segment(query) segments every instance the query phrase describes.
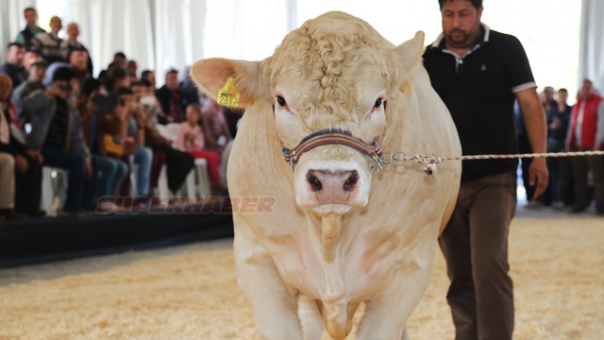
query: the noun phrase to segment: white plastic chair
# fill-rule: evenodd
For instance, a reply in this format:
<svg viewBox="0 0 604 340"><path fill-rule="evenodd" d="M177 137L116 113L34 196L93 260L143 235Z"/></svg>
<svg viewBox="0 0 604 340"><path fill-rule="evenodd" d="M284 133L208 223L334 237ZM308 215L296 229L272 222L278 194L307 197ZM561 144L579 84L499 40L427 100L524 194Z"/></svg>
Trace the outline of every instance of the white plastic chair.
<svg viewBox="0 0 604 340"><path fill-rule="evenodd" d="M42 196L40 209L46 211L48 216L56 216L63 206L67 195L68 171L63 169L45 166L43 167L42 182Z"/></svg>

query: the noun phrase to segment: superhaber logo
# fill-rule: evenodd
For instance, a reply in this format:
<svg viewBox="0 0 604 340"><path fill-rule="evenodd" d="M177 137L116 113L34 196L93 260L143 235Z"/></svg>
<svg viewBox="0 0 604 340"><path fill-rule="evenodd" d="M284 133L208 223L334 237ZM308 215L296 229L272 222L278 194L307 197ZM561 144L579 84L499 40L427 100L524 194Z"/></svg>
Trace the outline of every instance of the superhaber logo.
<svg viewBox="0 0 604 340"><path fill-rule="evenodd" d="M103 196L98 200L95 212L102 215L113 214L137 214L141 213L154 214L220 214L245 213L273 213L275 202L275 198L271 197L216 197L202 198L166 197L134 197L112 196Z"/></svg>

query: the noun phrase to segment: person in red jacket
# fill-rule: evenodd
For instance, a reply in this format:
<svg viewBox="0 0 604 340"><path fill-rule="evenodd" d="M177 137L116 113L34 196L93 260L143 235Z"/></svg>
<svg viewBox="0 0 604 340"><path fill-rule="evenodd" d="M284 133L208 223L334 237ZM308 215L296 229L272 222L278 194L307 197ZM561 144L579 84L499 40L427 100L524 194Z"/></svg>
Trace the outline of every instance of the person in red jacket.
<svg viewBox="0 0 604 340"><path fill-rule="evenodd" d="M577 103L573 108L571 119L571 126L569 132L567 143L567 149L571 151L596 151L604 149L604 103L603 98L594 91L593 84L590 80L584 80ZM588 157L573 157L573 172L575 180L576 202L573 211L578 213L585 211L589 204L588 179L587 180L588 173L591 169L595 189L594 196L596 203L597 215L604 215L604 156L594 156Z"/></svg>

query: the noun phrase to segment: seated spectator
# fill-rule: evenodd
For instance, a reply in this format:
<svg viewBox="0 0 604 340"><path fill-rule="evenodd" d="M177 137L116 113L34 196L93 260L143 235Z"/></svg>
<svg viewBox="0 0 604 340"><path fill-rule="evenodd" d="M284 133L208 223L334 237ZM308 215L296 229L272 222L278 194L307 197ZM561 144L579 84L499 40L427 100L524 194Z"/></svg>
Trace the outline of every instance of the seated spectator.
<svg viewBox="0 0 604 340"><path fill-rule="evenodd" d="M129 74L134 74L136 77L137 73L137 68L138 70L137 62L134 60L129 60L126 67Z"/></svg>
<svg viewBox="0 0 604 340"><path fill-rule="evenodd" d="M602 97L596 93L591 80L584 80L580 94L577 103L573 108L571 118L571 125L567 142L567 150L576 151L595 151L604 149L604 132L599 128L598 124L604 121L604 101ZM604 215L604 156L583 156L572 158L576 197L575 206L572 212L579 213L585 211L589 205L588 174L590 170L593 176L594 188L594 196L596 203L597 214Z"/></svg>
<svg viewBox="0 0 604 340"><path fill-rule="evenodd" d="M158 117L159 123L163 124L172 123L180 123L186 120L185 110L188 105L196 103L195 98L189 98L186 94L181 91L180 85L178 79L178 71L174 69L170 69L166 74L165 80L165 84L163 87L156 91L156 96L161 106L163 114Z"/></svg>
<svg viewBox="0 0 604 340"><path fill-rule="evenodd" d="M152 167L151 182L151 189L157 187L157 181L159 177L162 165L166 163L167 173L168 187L174 195L185 181L187 176L194 166L194 158L190 154L174 149L172 146L173 141L161 136L156 129L149 118L149 112L156 110L155 97L150 97L148 91L150 84L144 81L140 81L132 84L132 88L134 93L136 103L141 107L142 122L145 129L146 145L153 149L153 154L154 166ZM146 100L142 99L149 98Z"/></svg>
<svg viewBox="0 0 604 340"><path fill-rule="evenodd" d="M219 173L220 161L220 154L205 149L204 134L199 123L201 112L201 108L199 104L192 104L187 107L187 121L181 123L177 143L178 149L189 153L196 158L202 158L206 160L208 169L210 183L212 184L213 189L221 190L221 182Z"/></svg>
<svg viewBox="0 0 604 340"><path fill-rule="evenodd" d="M77 83L76 75L70 68L60 67L51 74L52 83L48 91L36 91L26 98L23 103L24 114L31 116L31 132L27 137L28 149L40 151L44 159L44 165L69 170L67 197L63 210L70 213L83 211L85 207L83 201L83 183L92 175L92 168L88 151L83 138L80 119L76 109L68 103L68 98L73 95L73 83Z"/></svg>
<svg viewBox="0 0 604 340"><path fill-rule="evenodd" d="M148 123L151 129L157 131L158 118L157 117L161 110L160 104L155 96L155 89L152 84L148 81L143 79L139 82L143 85L143 92L141 96L140 101L141 105L145 106L147 110L148 119Z"/></svg>
<svg viewBox="0 0 604 340"><path fill-rule="evenodd" d="M42 59L42 56L40 52L36 47L32 46L29 46L25 51L23 61L23 66L28 73L29 74L31 66L34 62L40 59Z"/></svg>
<svg viewBox="0 0 604 340"><path fill-rule="evenodd" d="M14 105L8 100L12 89L11 79L5 75L0 75L0 188L0 219L10 219L19 218L21 214L32 216L44 216L44 212L39 210L41 196L42 164L43 159L39 152L28 150L24 143L25 135L16 120L16 113Z"/></svg>
<svg viewBox="0 0 604 340"><path fill-rule="evenodd" d="M11 79L14 88L18 87L21 83L27 79L27 73L24 67L23 67L24 49L22 45L18 43L10 43L7 47L6 56L5 54L6 61L0 68L0 73L7 74Z"/></svg>
<svg viewBox="0 0 604 340"><path fill-rule="evenodd" d="M131 83L137 82L138 80L136 73L129 72L128 75L129 78Z"/></svg>
<svg viewBox="0 0 604 340"><path fill-rule="evenodd" d="M117 89L124 88L128 88L131 86L131 82L126 70L120 67L116 67L109 71L108 77L105 84L104 83L105 87L109 93L116 93Z"/></svg>
<svg viewBox="0 0 604 340"><path fill-rule="evenodd" d="M70 50L68 57L69 63L76 74L81 86L88 78L92 76L88 71L88 52L83 48L74 48Z"/></svg>
<svg viewBox="0 0 604 340"><path fill-rule="evenodd" d="M135 107L134 94L130 88L122 87L115 92L118 98L118 105L113 113L104 115L102 133L112 136L109 140L118 146L122 146L121 156L120 153L120 148L110 147L106 143L105 148L110 155L119 157L130 166L130 157L134 163L139 165L138 170L136 187L138 196L147 196L149 192L149 188L151 167L153 160L153 153L151 149L145 146L145 128L144 117L138 113L139 109ZM130 183L129 176L127 176L122 184L120 192L124 197L130 195ZM107 137L103 140L107 141Z"/></svg>
<svg viewBox="0 0 604 340"><path fill-rule="evenodd" d="M30 43L39 49L43 57L51 64L55 62L66 62L69 51L69 45L67 41L59 37L59 33L63 27L61 18L57 16L53 16L50 21L51 33L38 33Z"/></svg>
<svg viewBox="0 0 604 340"><path fill-rule="evenodd" d="M45 78L48 64L45 60L39 59L31 65L31 69L28 80L19 85L13 92L11 98L16 107L17 114L21 123L22 124L30 122L26 117L22 117L22 110L23 100L31 93L37 90L44 90L45 88L43 82Z"/></svg>
<svg viewBox="0 0 604 340"><path fill-rule="evenodd" d="M115 53L113 62L114 62L120 67L126 69L127 67L127 60L126 55L122 52L119 52Z"/></svg>
<svg viewBox="0 0 604 340"><path fill-rule="evenodd" d="M222 154L225 147L232 138L229 127L226 121L223 107L217 103L214 99L208 98L204 103L201 113L203 130L204 130L205 143L205 147L207 150Z"/></svg>
<svg viewBox="0 0 604 340"><path fill-rule="evenodd" d="M70 52L77 49L83 49L87 54L87 58L86 67L88 74L93 75L93 63L90 54L85 46L78 41L78 38L80 34L79 25L73 22L67 26L67 33L69 38L68 40L69 48Z"/></svg>
<svg viewBox="0 0 604 340"><path fill-rule="evenodd" d="M184 75L183 73L184 78L180 85L181 90L183 94L187 99L191 103L199 103L200 101L199 89L190 75L190 71L191 67L189 65L185 70Z"/></svg>
<svg viewBox="0 0 604 340"><path fill-rule="evenodd" d="M90 78L84 82L80 96L77 105L81 118L84 139L92 155L92 163L93 173L92 178L87 185L88 189L85 195L85 201L91 204L96 203L101 196L115 196L119 187L122 183L128 171L128 165L120 160L103 156L104 152L104 142L102 137L99 132L99 121L96 112L96 108L92 101L93 95L100 95L102 90L102 84L96 79Z"/></svg>
<svg viewBox="0 0 604 340"><path fill-rule="evenodd" d="M38 17L36 9L32 7L29 7L24 9L24 15L27 25L24 30L20 32L17 36L15 40L18 43L22 45L27 49L31 46L31 42L34 37L39 33L46 33L46 31L39 27L37 24Z"/></svg>
<svg viewBox="0 0 604 340"><path fill-rule="evenodd" d="M141 73L141 80L144 80L149 82L153 88L154 94L155 96L156 86L156 79L155 74L153 71L149 70L146 70Z"/></svg>

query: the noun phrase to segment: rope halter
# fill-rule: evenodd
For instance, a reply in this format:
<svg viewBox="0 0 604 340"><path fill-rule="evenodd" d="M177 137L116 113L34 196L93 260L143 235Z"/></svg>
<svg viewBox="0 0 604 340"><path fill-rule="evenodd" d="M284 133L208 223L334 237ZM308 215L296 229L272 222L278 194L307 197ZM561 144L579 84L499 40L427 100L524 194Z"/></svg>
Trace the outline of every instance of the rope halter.
<svg viewBox="0 0 604 340"><path fill-rule="evenodd" d="M380 150L381 140L379 136L375 138L371 144L369 144L358 138L353 136L351 132L337 129L328 129L315 132L305 137L296 147L291 150L283 146L282 151L286 161L294 172L295 166L303 154L317 147L328 145L341 145L349 147L369 157L375 161L380 159L382 155L382 151Z"/></svg>

